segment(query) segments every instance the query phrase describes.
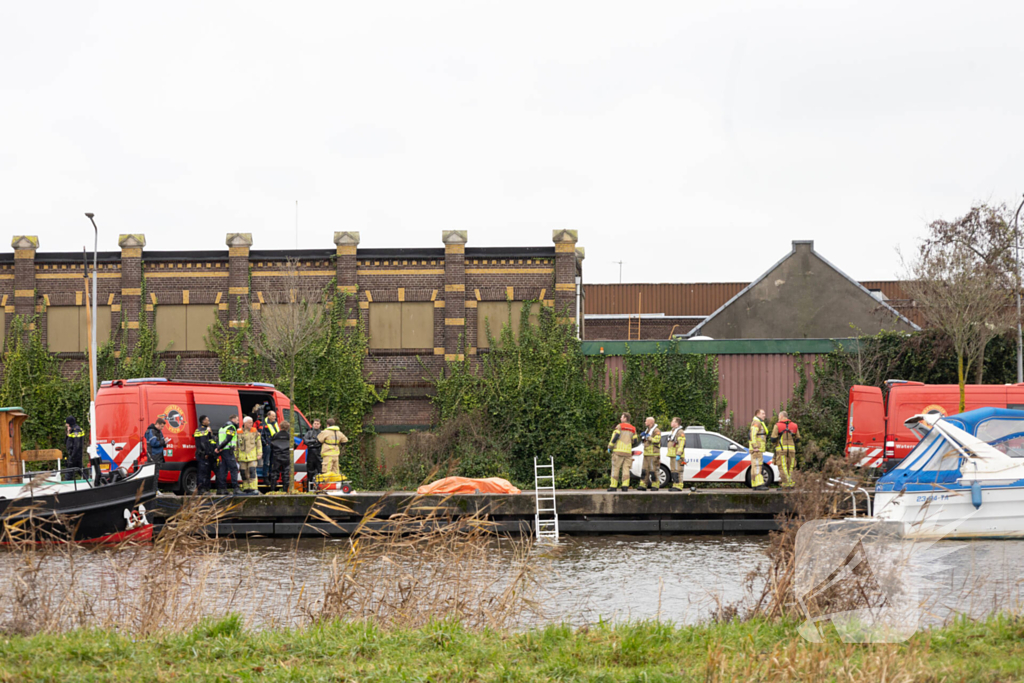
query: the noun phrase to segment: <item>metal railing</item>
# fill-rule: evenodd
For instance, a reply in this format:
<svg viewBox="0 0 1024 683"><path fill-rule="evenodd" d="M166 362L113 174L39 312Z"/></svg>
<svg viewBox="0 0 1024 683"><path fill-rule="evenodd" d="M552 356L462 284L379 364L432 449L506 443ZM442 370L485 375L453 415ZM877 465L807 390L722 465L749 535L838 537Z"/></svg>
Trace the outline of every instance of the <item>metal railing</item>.
<svg viewBox="0 0 1024 683"><path fill-rule="evenodd" d="M837 486L841 486L847 489L850 494L851 498L853 514L853 518L857 518L857 502L856 493L860 492L864 494L866 502L867 517L872 517L872 500L869 492L865 489L840 479L830 478L826 484L833 489Z"/></svg>

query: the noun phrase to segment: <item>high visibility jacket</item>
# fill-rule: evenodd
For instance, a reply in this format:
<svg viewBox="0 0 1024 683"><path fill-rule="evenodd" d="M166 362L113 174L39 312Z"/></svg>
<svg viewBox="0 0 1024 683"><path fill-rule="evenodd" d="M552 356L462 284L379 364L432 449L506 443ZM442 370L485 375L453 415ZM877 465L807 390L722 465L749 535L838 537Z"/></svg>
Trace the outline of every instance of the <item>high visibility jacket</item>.
<svg viewBox="0 0 1024 683"><path fill-rule="evenodd" d="M81 460L83 456L83 442L85 435L85 431L79 426L77 426L66 436L65 445L66 456L69 462L77 462L81 465Z"/></svg>
<svg viewBox="0 0 1024 683"><path fill-rule="evenodd" d="M647 439L644 444L644 457L660 456L661 432L657 425L654 425L647 433Z"/></svg>
<svg viewBox="0 0 1024 683"><path fill-rule="evenodd" d="M799 429L796 423L788 420L777 422L773 427L771 435L771 439L773 443L779 443L782 450L791 451L795 450L795 439L799 437Z"/></svg>
<svg viewBox="0 0 1024 683"><path fill-rule="evenodd" d="M244 431L237 435L237 448L236 459L240 462L253 462L260 458L262 452L261 443L261 437L258 431L252 429L249 431Z"/></svg>
<svg viewBox="0 0 1024 683"><path fill-rule="evenodd" d="M317 439L323 444L321 455L325 457L340 456L340 445L348 442L347 437L341 432L339 427L335 426L331 426L321 432Z"/></svg>
<svg viewBox="0 0 1024 683"><path fill-rule="evenodd" d="M262 440L263 457L269 461L271 454L271 441L275 435L279 432L279 427L277 422L272 423L268 422L262 426L260 431Z"/></svg>
<svg viewBox="0 0 1024 683"><path fill-rule="evenodd" d="M217 448L223 450L235 450L237 439L237 426L230 422L219 430Z"/></svg>
<svg viewBox="0 0 1024 683"><path fill-rule="evenodd" d="M674 445L674 454L670 449L670 454L680 457L684 456L686 436L682 427L681 427L671 433L669 444L670 448Z"/></svg>
<svg viewBox="0 0 1024 683"><path fill-rule="evenodd" d="M194 435L197 458L209 458L215 455L214 450L217 444L216 440L210 427L200 427L194 431Z"/></svg>
<svg viewBox="0 0 1024 683"><path fill-rule="evenodd" d="M766 443L768 432L765 423L759 418L755 416L750 426L749 449L756 451L764 451L766 447Z"/></svg>
<svg viewBox="0 0 1024 683"><path fill-rule="evenodd" d="M626 423L620 423L613 432L610 440L608 446L615 453L621 455L628 455L632 453L632 449L638 442L638 437L636 433L636 429L631 425Z"/></svg>

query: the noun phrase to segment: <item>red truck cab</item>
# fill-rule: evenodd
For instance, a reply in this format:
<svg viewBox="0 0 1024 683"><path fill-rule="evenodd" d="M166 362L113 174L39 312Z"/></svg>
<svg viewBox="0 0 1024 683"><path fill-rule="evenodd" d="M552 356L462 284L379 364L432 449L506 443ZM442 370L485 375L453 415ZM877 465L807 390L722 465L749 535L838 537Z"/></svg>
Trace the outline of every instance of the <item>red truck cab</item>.
<svg viewBox="0 0 1024 683"><path fill-rule="evenodd" d="M166 416L167 423L163 431L168 443L159 477L161 485L173 486L179 493L190 493L196 491L197 475L194 433L199 415L206 415L215 434L234 414L251 415L255 406L262 405L277 412L278 420L287 420L292 423L294 433L301 436L310 426L299 410L292 411L288 398L271 384L196 383L171 381L161 377L104 381L96 395L97 450L106 468L130 467L146 454L145 431L161 414ZM296 480L305 479L305 447L296 446Z"/></svg>
<svg viewBox="0 0 1024 683"><path fill-rule="evenodd" d="M927 385L923 383L900 380L888 380L883 388L857 385L850 387L846 454L846 458L860 467L883 467L887 471L896 465L917 444L918 439L904 424L905 420L917 414L937 413L948 415L959 413L960 390L958 385ZM1024 384L1008 385L965 385L965 410L987 407L1024 409Z"/></svg>

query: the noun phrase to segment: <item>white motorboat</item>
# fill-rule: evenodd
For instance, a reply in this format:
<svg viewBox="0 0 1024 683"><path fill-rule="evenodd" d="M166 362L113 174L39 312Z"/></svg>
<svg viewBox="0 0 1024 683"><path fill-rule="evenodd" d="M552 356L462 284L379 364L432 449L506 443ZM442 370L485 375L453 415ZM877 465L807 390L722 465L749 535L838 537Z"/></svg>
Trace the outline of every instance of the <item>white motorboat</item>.
<svg viewBox="0 0 1024 683"><path fill-rule="evenodd" d="M916 415L904 423L921 436L921 440L897 467L877 480L874 498L874 519L899 523L902 536L914 538L992 538L1024 536L1024 411L993 408L983 408L948 417L934 414Z"/></svg>

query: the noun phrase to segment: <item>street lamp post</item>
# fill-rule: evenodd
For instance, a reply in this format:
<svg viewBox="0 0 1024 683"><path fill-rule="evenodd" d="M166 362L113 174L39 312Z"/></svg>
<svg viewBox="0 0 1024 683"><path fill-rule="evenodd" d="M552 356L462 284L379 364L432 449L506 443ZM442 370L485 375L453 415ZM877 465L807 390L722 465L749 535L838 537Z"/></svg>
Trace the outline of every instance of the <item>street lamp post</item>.
<svg viewBox="0 0 1024 683"><path fill-rule="evenodd" d="M1024 337L1022 337L1021 304L1021 286L1020 253L1019 215L1024 204L1023 199L1015 213L1013 221L1014 225L1015 255L1016 295L1017 319L1017 383L1024 383Z"/></svg>
<svg viewBox="0 0 1024 683"><path fill-rule="evenodd" d="M84 215L88 217L94 228L94 259L92 277L92 298L91 305L92 309L91 326L90 368L92 380L91 386L94 393L98 391L97 358L97 286L98 248L98 229L95 222L93 213L88 212ZM96 423L95 404L96 394L93 393L90 399L90 461L95 467L97 481L100 474Z"/></svg>

